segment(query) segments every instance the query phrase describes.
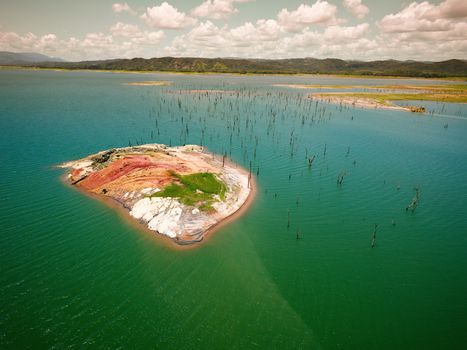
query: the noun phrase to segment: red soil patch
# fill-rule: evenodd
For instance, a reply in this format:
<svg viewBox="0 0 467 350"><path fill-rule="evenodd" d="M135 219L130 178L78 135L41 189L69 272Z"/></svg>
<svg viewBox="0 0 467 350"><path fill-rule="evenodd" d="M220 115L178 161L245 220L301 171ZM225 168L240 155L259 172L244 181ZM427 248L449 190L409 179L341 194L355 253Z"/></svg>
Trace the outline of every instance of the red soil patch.
<svg viewBox="0 0 467 350"><path fill-rule="evenodd" d="M80 183L80 187L91 191L102 187L123 177L131 180L131 182L139 180L137 175L133 180L129 174L135 172L142 170L145 170L149 172L156 170L159 174L151 178L150 174L146 174L144 177L144 182L151 182L153 181L159 185L166 182L160 175L161 170L173 170L178 172L186 170L186 166L182 164L173 164L157 161L153 157L142 155L130 155L120 159L116 160L103 169L95 172L91 174Z"/></svg>
<svg viewBox="0 0 467 350"><path fill-rule="evenodd" d="M79 169L73 169L71 172L71 174L72 178L76 178L80 177L84 170L81 168L77 168Z"/></svg>
<svg viewBox="0 0 467 350"><path fill-rule="evenodd" d="M105 168L99 171L90 174L87 178L83 180L80 184L83 188L90 190L100 187L121 177L122 176L126 175L135 170L138 169L148 168L156 165L150 157L144 156L128 156L121 159L115 161Z"/></svg>

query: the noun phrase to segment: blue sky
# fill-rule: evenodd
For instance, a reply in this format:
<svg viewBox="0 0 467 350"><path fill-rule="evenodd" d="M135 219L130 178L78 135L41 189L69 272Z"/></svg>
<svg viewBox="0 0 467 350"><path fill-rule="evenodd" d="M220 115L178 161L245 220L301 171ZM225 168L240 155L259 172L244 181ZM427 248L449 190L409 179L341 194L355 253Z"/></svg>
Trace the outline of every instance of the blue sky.
<svg viewBox="0 0 467 350"><path fill-rule="evenodd" d="M414 2L399 0L388 1L356 0L269 1L265 0L187 0L145 1L131 0L124 2L83 0L79 1L59 0L28 1L22 0L8 1L0 0L0 50L21 52L32 51L73 60L99 59L123 57L149 57L172 56L283 58L298 57L331 57L368 60L393 58L397 59L438 60L467 57L467 5L465 0L453 0Z"/></svg>

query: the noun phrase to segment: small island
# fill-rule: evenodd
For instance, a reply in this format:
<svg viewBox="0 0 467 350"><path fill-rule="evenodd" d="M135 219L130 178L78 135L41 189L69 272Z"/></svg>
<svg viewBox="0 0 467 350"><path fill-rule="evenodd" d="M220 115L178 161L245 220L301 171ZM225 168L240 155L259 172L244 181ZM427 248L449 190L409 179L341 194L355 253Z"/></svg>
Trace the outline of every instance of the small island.
<svg viewBox="0 0 467 350"><path fill-rule="evenodd" d="M329 103L347 105L355 107L368 109L372 108L377 109L379 108L397 110L403 110L418 113L426 113L425 107L421 106L401 106L394 103L396 101L425 101L453 103L467 103L467 84L414 85L350 85L287 84L273 84L274 87L278 87L294 89L315 90L338 90L331 92L312 92L309 97L318 101L323 101ZM352 91L341 91L343 90L354 90Z"/></svg>
<svg viewBox="0 0 467 350"><path fill-rule="evenodd" d="M148 229L170 238L179 245L186 245L201 242L210 231L220 223L240 212L252 196L253 188L252 174L227 160L225 156L216 156L200 146L192 145L170 147L160 144L148 144L137 146L106 150L75 161L64 163L59 167L71 169L67 175L67 182L85 192L117 204L133 219L144 225Z"/></svg>
<svg viewBox="0 0 467 350"><path fill-rule="evenodd" d="M142 81L138 82L132 82L126 83L126 85L135 86L170 86L172 83L168 81Z"/></svg>

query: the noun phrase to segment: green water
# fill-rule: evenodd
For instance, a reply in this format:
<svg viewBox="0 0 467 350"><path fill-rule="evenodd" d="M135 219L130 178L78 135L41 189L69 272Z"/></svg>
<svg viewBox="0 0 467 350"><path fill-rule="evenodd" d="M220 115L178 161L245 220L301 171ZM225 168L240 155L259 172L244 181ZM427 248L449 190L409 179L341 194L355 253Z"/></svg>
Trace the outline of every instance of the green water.
<svg viewBox="0 0 467 350"><path fill-rule="evenodd" d="M0 349L123 348L152 349L464 349L467 341L467 105L435 106L432 114L425 116L398 111L362 110L309 101L303 91L271 86L276 83L381 85L387 81L336 78L139 75L82 72L0 71ZM138 231L110 208L60 183L62 172L53 165L105 149L149 142L172 144L201 143L220 155L226 151L233 160L258 172L258 195L248 213L224 228L195 250L175 251L148 233ZM171 80L171 87L128 86L123 83L143 80ZM421 192L420 204L414 213L405 211L417 185ZM191 89L236 90L235 94L212 94L186 93ZM375 223L379 224L375 249L371 247L371 237ZM340 173L346 172L342 186L335 184ZM307 157L317 156L309 170ZM404 84L426 83L401 79Z"/></svg>

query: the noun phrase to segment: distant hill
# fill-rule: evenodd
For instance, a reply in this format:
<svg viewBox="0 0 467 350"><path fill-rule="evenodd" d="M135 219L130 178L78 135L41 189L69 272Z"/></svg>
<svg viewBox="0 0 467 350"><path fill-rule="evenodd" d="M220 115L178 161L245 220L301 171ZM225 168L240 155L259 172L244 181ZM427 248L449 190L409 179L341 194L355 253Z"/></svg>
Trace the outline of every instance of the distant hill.
<svg viewBox="0 0 467 350"><path fill-rule="evenodd" d="M11 52L5 51L0 51L0 65L20 65L33 63L52 62L64 62L64 60L60 58L50 57L42 54L30 52L22 53Z"/></svg>
<svg viewBox="0 0 467 350"><path fill-rule="evenodd" d="M451 77L456 76L467 77L467 61L455 59L438 62L399 61L395 60L363 61L348 61L331 58L324 59L306 58L270 60L264 59L218 58L161 57L148 59L140 58L74 62L44 62L31 64L26 63L22 65L49 68L83 69L106 70L152 71L188 72L238 73L243 74L251 73L262 74L347 74L394 76L421 77Z"/></svg>

